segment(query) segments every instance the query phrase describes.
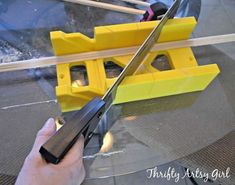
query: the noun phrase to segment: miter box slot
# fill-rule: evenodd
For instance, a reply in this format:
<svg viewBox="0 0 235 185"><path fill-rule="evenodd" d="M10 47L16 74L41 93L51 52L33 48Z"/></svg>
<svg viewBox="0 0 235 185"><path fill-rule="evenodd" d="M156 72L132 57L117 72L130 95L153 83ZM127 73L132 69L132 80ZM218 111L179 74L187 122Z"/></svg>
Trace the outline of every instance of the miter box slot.
<svg viewBox="0 0 235 185"><path fill-rule="evenodd" d="M167 55L163 54L160 54L156 55L154 59L151 63L151 66L156 69L160 71L164 71L171 70L173 69L171 65L170 61Z"/></svg>
<svg viewBox="0 0 235 185"><path fill-rule="evenodd" d="M70 67L71 83L73 87L77 87L88 86L89 84L88 76L86 66L84 65L74 65Z"/></svg>
<svg viewBox="0 0 235 185"><path fill-rule="evenodd" d="M114 58L110 58L108 59L104 59L104 66L106 78L109 78L107 79L118 77L121 72L122 72L123 68L119 65L116 63L118 63Z"/></svg>

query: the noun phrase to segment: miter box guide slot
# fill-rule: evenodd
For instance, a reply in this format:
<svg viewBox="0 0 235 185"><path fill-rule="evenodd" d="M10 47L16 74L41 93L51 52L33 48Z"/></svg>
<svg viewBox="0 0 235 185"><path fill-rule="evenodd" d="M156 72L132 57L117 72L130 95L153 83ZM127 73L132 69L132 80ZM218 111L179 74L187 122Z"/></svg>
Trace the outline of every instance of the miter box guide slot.
<svg viewBox="0 0 235 185"><path fill-rule="evenodd" d="M197 91L201 91L205 89L220 71L216 64L205 65L199 66L190 47L185 48L171 49L163 51L158 51L150 52L143 63L141 70L135 75L126 77L122 83L118 88L114 104L148 99ZM115 80L115 78L107 78L104 63L110 61L123 68L130 60L133 55L119 56L79 62L69 62L65 64L57 64L57 71L58 85L56 88L56 94L61 108L63 112L78 110L94 97L102 97ZM90 38L80 33L75 33L67 34L60 31L51 32L51 39L55 55L60 56L79 53L129 47L137 46L141 45L152 30L159 21L152 21L150 22L145 22L96 27L94 31L94 38ZM168 21L162 31L158 43L185 40L189 39L197 23L194 17L187 17L185 18L176 18ZM73 85L71 74L71 68L75 66L81 66L85 67L88 83L85 85ZM169 62L170 69L166 70L160 70L152 66L155 57L165 55Z"/></svg>

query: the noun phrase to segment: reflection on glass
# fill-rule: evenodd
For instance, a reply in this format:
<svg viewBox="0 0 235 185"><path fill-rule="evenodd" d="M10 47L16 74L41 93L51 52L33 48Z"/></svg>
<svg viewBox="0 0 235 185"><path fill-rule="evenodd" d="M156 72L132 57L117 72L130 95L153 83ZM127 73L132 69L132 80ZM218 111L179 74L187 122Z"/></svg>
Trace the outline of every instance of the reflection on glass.
<svg viewBox="0 0 235 185"><path fill-rule="evenodd" d="M137 116L127 116L129 117L125 117L124 120L128 121L132 121L137 119Z"/></svg>
<svg viewBox="0 0 235 185"><path fill-rule="evenodd" d="M112 148L114 139L113 140L113 136L111 132L107 132L104 137L103 140L103 144L101 148L100 152L103 153L107 152Z"/></svg>

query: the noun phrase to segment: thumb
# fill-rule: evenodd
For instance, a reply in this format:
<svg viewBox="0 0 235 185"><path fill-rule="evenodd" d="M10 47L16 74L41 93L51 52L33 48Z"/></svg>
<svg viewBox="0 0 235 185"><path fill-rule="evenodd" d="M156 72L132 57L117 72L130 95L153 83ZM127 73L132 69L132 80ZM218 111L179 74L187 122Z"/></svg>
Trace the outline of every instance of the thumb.
<svg viewBox="0 0 235 185"><path fill-rule="evenodd" d="M36 150L38 152L41 146L56 132L56 126L55 122L53 118L49 118L51 119L48 119L42 128L38 131L35 141L33 148L33 150Z"/></svg>

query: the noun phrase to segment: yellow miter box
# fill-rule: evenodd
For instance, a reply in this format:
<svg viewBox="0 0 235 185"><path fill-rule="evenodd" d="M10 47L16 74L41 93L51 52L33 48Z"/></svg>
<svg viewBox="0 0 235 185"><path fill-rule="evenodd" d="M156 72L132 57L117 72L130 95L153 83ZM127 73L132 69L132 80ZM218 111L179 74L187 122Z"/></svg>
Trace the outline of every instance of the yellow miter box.
<svg viewBox="0 0 235 185"><path fill-rule="evenodd" d="M199 66L190 47L185 48L173 49L170 50L150 52L143 63L141 70L134 75L126 77L122 83L118 88L114 104L154 98L184 93L204 90L208 85L216 76L219 72L219 67L215 64ZM102 58L95 60L76 62L57 65L57 71L58 85L56 88L56 94L62 111L65 112L79 109L95 96L102 97L107 90L114 82L115 78L110 78L107 74L106 63L110 61L123 69L130 60L133 55L119 56L109 58ZM75 33L67 34L60 31L51 32L51 39L55 55L59 56L86 52L137 46L141 45L152 30L159 21L152 21L150 22L133 23L96 27L94 31L94 38L90 38L80 33ZM184 40L189 39L196 25L195 17L189 17L185 18L178 18L169 20L162 30L158 43L164 42ZM165 57L167 59L169 68L165 69L161 69L161 65L166 64L160 60ZM74 80L72 74L77 67L77 73L78 80ZM81 75L81 70L85 75ZM84 78L82 83L81 78Z"/></svg>

